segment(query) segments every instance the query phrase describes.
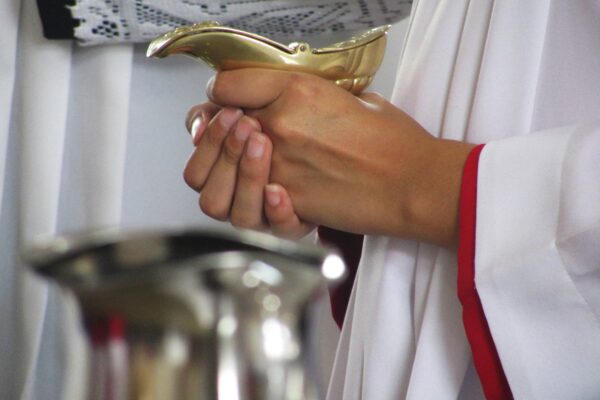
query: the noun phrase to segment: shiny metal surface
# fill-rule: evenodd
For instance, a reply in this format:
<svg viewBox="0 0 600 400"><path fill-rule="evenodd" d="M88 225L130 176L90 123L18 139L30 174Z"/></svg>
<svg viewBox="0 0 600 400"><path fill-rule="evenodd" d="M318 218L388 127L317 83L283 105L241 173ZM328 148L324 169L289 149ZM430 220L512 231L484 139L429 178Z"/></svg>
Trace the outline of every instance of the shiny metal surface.
<svg viewBox="0 0 600 400"><path fill-rule="evenodd" d="M215 70L222 71L243 68L264 68L311 73L332 81L345 89L357 94L361 92L370 84L384 57L389 26L376 28L345 41L321 48L314 49L307 43L293 43L286 45L279 43L268 38L244 31L222 26L215 22L208 22L200 24L181 27L165 34L152 41L148 47L147 56L160 58L175 54L184 54L205 63Z"/></svg>
<svg viewBox="0 0 600 400"><path fill-rule="evenodd" d="M117 399L274 399L316 399L311 376L316 370L310 367L306 343L310 338L304 324L312 297L326 284L340 279L346 271L340 257L320 247L303 245L252 232L189 231L104 234L54 240L27 253L29 264L39 273L73 292L78 299L91 350L90 376L88 398L96 400Z"/></svg>

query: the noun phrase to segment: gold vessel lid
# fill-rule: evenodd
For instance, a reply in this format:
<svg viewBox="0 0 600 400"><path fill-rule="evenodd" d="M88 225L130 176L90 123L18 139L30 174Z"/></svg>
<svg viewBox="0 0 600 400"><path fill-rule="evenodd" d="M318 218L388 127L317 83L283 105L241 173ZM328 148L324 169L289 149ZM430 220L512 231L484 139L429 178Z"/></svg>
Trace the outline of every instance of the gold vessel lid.
<svg viewBox="0 0 600 400"><path fill-rule="evenodd" d="M161 58L174 54L184 54L203 62L218 71L223 71L244 68L265 68L310 73L332 81L353 93L359 93L368 86L379 68L384 57L387 35L390 26L378 27L344 41L320 48L312 48L307 42L296 42L286 45L260 35L220 25L216 22L207 22L181 27L166 33L151 42L147 51L147 56Z"/></svg>

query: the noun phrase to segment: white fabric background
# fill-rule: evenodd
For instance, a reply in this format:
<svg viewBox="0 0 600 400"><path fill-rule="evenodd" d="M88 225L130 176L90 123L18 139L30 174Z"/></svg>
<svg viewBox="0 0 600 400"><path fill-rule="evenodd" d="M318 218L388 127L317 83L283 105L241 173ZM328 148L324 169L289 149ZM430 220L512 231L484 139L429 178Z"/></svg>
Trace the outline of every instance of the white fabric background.
<svg viewBox="0 0 600 400"><path fill-rule="evenodd" d="M121 45L81 49L70 42L47 41L43 37L34 0L3 0L0 4L0 35L3 44L0 57L0 399L37 399L80 398L84 371L80 366L83 345L80 336L66 334L79 328L72 317L74 306L56 290L33 276L19 260L19 253L34 241L52 235L105 227L139 228L217 224L199 213L196 194L186 187L181 177L182 169L191 150L191 141L184 128L184 116L189 106L204 99L204 85L211 73L185 58L146 60L143 46ZM401 24L393 30L388 58L373 88L389 97L405 26ZM325 316L319 326L323 330L322 356L324 365L330 365L337 333Z"/></svg>
<svg viewBox="0 0 600 400"><path fill-rule="evenodd" d="M478 169L475 282L500 360L515 399L600 399L600 326L598 317L600 277L600 121L597 114L600 107L600 3L595 0L564 1L560 0L521 1L417 0L414 6L393 100L435 136L485 144ZM367 236L343 331L329 400L446 399L484 399L474 368L461 319L461 307L456 294L456 255L429 245L394 238Z"/></svg>

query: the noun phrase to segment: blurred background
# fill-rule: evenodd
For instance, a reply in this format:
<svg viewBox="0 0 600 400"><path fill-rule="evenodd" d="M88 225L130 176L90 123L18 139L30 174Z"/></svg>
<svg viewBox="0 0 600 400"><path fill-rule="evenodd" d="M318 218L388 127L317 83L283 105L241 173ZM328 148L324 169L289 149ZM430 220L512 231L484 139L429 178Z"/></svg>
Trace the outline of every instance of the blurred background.
<svg viewBox="0 0 600 400"><path fill-rule="evenodd" d="M82 343L78 326L73 317L73 304L54 288L30 274L20 260L20 254L33 242L56 235L104 228L151 229L186 226L203 227L228 227L204 216L199 209L197 194L186 186L182 178L183 168L192 149L191 139L184 126L185 113L191 105L205 101L205 85L213 72L185 57L173 57L162 60L146 59L144 45L115 45L85 48L67 41L48 41L43 38L34 1L6 0L0 7L0 34L4 40L0 57L0 399L35 399L76 398L84 371L80 366ZM387 55L382 68L370 90L389 98L394 84L396 67L407 24L405 20L391 29ZM338 331L330 317L328 299L324 296L315 326L319 333L318 352L326 383L335 351ZM318 37L319 44L328 41Z"/></svg>

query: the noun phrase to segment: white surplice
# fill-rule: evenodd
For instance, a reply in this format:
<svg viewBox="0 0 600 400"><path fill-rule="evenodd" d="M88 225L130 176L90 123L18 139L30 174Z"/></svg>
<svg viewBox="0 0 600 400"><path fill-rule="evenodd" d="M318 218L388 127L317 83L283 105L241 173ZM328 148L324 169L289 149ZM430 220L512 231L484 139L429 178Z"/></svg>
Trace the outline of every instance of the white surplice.
<svg viewBox="0 0 600 400"><path fill-rule="evenodd" d="M600 399L600 1L445 0L417 0L414 5L406 43L400 63L393 101L436 136L485 144L479 165L476 236L475 277L476 285L500 360L515 399ZM385 237L367 237L344 325L328 397L332 400L445 399L480 399L484 397L473 368L470 349L464 331L456 288L456 254L429 245Z"/></svg>

